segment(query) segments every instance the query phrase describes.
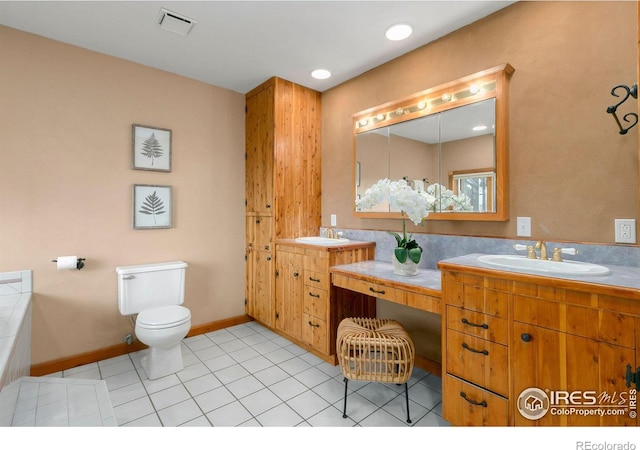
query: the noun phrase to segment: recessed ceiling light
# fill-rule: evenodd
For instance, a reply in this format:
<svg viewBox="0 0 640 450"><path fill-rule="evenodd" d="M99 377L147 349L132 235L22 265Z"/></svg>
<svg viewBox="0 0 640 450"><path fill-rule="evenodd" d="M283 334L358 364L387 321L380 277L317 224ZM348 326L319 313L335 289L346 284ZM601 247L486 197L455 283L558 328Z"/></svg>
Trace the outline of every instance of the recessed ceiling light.
<svg viewBox="0 0 640 450"><path fill-rule="evenodd" d="M471 129L474 131L482 131L487 129L487 126L485 125L477 125L479 126L475 126Z"/></svg>
<svg viewBox="0 0 640 450"><path fill-rule="evenodd" d="M404 22L399 24L393 25L386 30L385 34L386 38L393 41L397 41L405 39L409 37L412 33L412 27Z"/></svg>
<svg viewBox="0 0 640 450"><path fill-rule="evenodd" d="M331 76L331 72L327 70L323 69L317 69L311 72L311 74L313 78L322 80L325 79L329 78Z"/></svg>

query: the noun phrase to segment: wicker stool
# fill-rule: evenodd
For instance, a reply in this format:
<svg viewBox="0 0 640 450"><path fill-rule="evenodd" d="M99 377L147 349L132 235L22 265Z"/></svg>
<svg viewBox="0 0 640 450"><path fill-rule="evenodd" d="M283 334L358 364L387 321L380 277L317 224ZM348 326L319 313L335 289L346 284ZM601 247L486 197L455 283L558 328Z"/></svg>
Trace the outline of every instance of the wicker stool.
<svg viewBox="0 0 640 450"><path fill-rule="evenodd" d="M389 319L361 318L346 318L338 325L336 351L339 363L344 376L345 390L343 418L346 418L347 392L348 380L404 384L407 410L407 422L410 423L408 389L407 381L411 376L414 364L415 352L413 343L409 335L399 322Z"/></svg>

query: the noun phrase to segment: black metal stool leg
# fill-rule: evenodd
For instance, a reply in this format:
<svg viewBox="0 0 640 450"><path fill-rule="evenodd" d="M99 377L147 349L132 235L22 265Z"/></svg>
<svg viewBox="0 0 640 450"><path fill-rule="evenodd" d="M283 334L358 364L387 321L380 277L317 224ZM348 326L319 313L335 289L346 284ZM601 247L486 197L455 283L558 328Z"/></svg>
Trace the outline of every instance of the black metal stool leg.
<svg viewBox="0 0 640 450"><path fill-rule="evenodd" d="M343 414L343 418L347 418L346 412L347 400L347 394L348 380L345 376L344 380L345 384L344 404Z"/></svg>
<svg viewBox="0 0 640 450"><path fill-rule="evenodd" d="M411 423L410 415L409 410L409 406L408 387L408 383L405 383L405 394L406 398L407 416L407 423Z"/></svg>

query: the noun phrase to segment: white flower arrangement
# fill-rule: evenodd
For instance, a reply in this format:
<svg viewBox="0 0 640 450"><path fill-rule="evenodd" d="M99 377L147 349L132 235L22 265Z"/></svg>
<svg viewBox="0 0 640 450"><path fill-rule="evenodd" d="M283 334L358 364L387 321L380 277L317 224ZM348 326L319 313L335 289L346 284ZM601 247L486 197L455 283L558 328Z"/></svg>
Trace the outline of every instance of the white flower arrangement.
<svg viewBox="0 0 640 450"><path fill-rule="evenodd" d="M403 179L394 182L386 178L380 180L365 191L364 195L356 201L356 210L368 209L384 201L388 201L392 209L402 210L415 225L419 225L431 212L439 212L451 209L455 211L468 211L472 209L469 197L464 194L456 195L444 186L437 183L431 184L424 190L415 190Z"/></svg>

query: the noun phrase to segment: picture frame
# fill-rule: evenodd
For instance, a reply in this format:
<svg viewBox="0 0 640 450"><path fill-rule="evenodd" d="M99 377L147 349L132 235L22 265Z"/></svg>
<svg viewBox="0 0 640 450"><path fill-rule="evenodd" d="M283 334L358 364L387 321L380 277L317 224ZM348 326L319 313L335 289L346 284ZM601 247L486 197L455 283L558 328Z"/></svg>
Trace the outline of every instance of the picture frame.
<svg viewBox="0 0 640 450"><path fill-rule="evenodd" d="M167 229L172 227L172 212L173 208L172 199L172 186L162 185L157 185L135 184L133 187L133 208L132 215L133 229L139 230L144 229Z"/></svg>
<svg viewBox="0 0 640 450"><path fill-rule="evenodd" d="M171 130L167 129L137 124L132 124L132 168L136 170L144 170L166 172L171 172L172 150L172 134Z"/></svg>

